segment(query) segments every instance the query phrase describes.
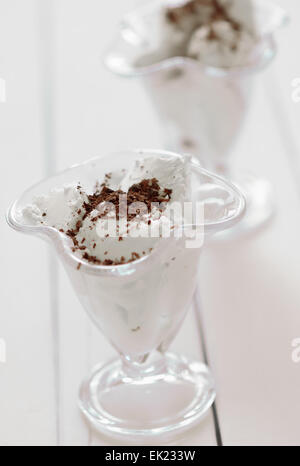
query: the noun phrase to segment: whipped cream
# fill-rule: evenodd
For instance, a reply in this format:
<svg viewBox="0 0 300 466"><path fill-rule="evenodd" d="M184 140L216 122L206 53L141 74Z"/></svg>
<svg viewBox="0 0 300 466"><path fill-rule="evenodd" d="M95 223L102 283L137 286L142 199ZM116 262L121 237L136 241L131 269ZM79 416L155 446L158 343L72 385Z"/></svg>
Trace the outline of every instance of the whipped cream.
<svg viewBox="0 0 300 466"><path fill-rule="evenodd" d="M115 200L118 189L127 194L127 199L139 198L147 200L163 196L168 206L174 200L180 204L186 201L209 203L205 213L205 221L216 222L221 226L236 207L233 193L214 182L186 157L164 153L160 154L142 151L134 157L139 160L131 164L131 156L114 156L85 164L43 184L33 191L44 194L33 199L30 204L20 208L18 221L25 226L33 225L41 228L33 228L32 234L43 235L50 227L61 230L59 234L51 236L61 259L79 299L93 321L120 354L137 362L145 361L150 353L156 349L166 351L180 327L189 307L198 282L199 261L203 242L193 249L186 246L186 237L146 238L125 237L120 242L118 237L98 237L97 228L104 226L108 220L101 217L97 223L92 220L102 214L98 196ZM135 222L136 216L128 216L130 229L147 228L149 223L161 226L167 219L165 210L155 210L141 215L141 222ZM85 266L84 261L93 256L96 266L99 260L104 266L105 260L120 263L122 256L132 264L104 267ZM143 255L144 250L145 254L144 260L136 261L132 253ZM67 186L60 186L61 179L75 181ZM54 189L47 193L42 190L50 184ZM148 189L152 190L152 195L147 197ZM78 255L78 260L74 262L74 256ZM107 170L112 172L104 176ZM122 171L123 165L127 172Z"/></svg>
<svg viewBox="0 0 300 466"><path fill-rule="evenodd" d="M265 30L257 12L257 5L251 0L189 0L172 2L167 0L161 0L153 11L147 12L137 19L134 15L128 22L133 31L139 35L144 30L141 38L143 46L134 63L137 68L152 65L166 59L174 57L189 57L199 61L204 64L216 67L228 68L246 65L252 62L257 53L259 42Z"/></svg>
<svg viewBox="0 0 300 466"><path fill-rule="evenodd" d="M172 54L178 54L190 57L208 65L220 67L229 67L245 65L248 61L257 44L258 38L253 27L252 4L251 0L190 0L179 6L165 9L166 23L166 27L170 32L169 40L181 45L177 50L172 47ZM248 9L247 22L242 22L235 17L235 7L238 2L243 4L243 8Z"/></svg>
<svg viewBox="0 0 300 466"><path fill-rule="evenodd" d="M127 194L128 198L135 196L141 182L148 188L154 189L158 185L160 194L165 200L183 202L191 199L190 162L188 157L165 156L146 156L133 163L126 172L121 170L108 173L104 180L104 186L100 186L104 177L104 173L95 173L96 189L88 189L79 180L68 186L59 186L51 191L33 199L32 203L19 211L19 221L25 225L46 226L61 230L60 235L70 235L70 253L75 254L80 260L78 267L66 260L63 261L74 288L81 302L94 322L119 352L138 361L143 360L155 349L166 350L174 337L189 307L197 282L197 274L201 247L197 249L189 249L185 247L185 238L176 239L170 238L133 236L127 235L120 241L125 229L132 233L155 226L161 227L167 220L164 210L154 209L141 215L138 222L136 217L130 218L125 227L120 225L119 236L98 236L99 228L106 228L109 218L93 220L101 215L101 203L97 205L97 197L102 191L105 198L110 189L114 199L116 189ZM102 274L80 266L82 260L97 265L119 264L119 275ZM123 269L121 264L134 261L140 257L146 258L139 268ZM142 194L138 191L137 196L143 198ZM148 260L152 254L153 260Z"/></svg>
<svg viewBox="0 0 300 466"><path fill-rule="evenodd" d="M84 212L79 213L83 203L88 201L87 196L78 189L78 185L66 185L60 188L53 189L47 194L35 197L32 203L23 208L21 212L19 212L20 220L30 225L42 225L52 226L59 230L63 229L65 231L75 228L76 222L82 219Z"/></svg>
<svg viewBox="0 0 300 466"><path fill-rule="evenodd" d="M145 36L148 40L147 45L140 48L142 57L135 62L136 66L144 66L173 57L191 57L195 63L217 67L226 73L211 73L202 66L193 66L188 61L174 60L167 66L161 66L146 76L144 84L150 96L161 122L165 147L180 153L190 153L199 158L206 168L221 174L225 174L228 163L228 156L238 135L248 108L252 93L252 82L254 74L229 72L260 63L259 56L262 49L257 45L262 43L262 31L266 31L257 20L257 12L267 20L267 15L262 14L256 2L249 0L211 0L171 1L166 0L159 2L160 8L155 8L147 15L141 15L140 22L145 28ZM151 28L156 21L160 26L160 39L152 43ZM152 22L147 23L148 15Z"/></svg>
<svg viewBox="0 0 300 466"><path fill-rule="evenodd" d="M196 29L191 38L188 45L187 54L190 57L198 60L208 65L223 67L230 67L243 65L253 50L254 40L253 36L245 30L238 31L232 27L231 23L227 21L222 20L215 21L209 26L205 25Z"/></svg>
<svg viewBox="0 0 300 466"><path fill-rule="evenodd" d="M141 181L141 179L154 178L158 179L158 184L162 187L172 190L171 200L174 201L183 202L189 200L191 196L190 177L190 169L189 164L190 158L186 156L179 159L171 156L169 157L148 157L142 160L138 160L134 162L132 167L124 177L120 185L124 191L128 191L130 186Z"/></svg>
<svg viewBox="0 0 300 466"><path fill-rule="evenodd" d="M100 186L98 179L93 193L87 191L80 181L73 184L56 188L45 194L34 199L31 205L27 205L20 213L26 224L50 226L69 236L73 242L72 248L74 253L86 260L97 265L116 265L128 263L150 254L162 237L162 228L170 226L170 219L166 214L166 206L170 201L182 203L190 198L189 158L161 157L154 156L136 160L130 170L107 174ZM125 206L125 214L124 220L121 216L121 208ZM117 219L118 210L120 218Z"/></svg>

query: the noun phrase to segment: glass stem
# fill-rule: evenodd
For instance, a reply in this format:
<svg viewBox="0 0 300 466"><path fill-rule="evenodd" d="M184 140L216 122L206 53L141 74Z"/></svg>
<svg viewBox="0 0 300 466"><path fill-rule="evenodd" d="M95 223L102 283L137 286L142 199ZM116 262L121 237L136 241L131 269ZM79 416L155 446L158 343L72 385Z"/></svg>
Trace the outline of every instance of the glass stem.
<svg viewBox="0 0 300 466"><path fill-rule="evenodd" d="M151 376L159 372L164 366L164 355L158 352L150 353L146 354L139 357L132 357L127 355L121 354L122 368L124 374L128 377L136 379L148 376Z"/></svg>

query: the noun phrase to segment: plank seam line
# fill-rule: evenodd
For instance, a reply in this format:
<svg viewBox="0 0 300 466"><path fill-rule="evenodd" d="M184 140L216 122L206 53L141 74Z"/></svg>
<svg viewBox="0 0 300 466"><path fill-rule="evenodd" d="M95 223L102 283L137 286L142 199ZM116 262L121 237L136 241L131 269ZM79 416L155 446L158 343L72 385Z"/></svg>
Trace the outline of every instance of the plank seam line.
<svg viewBox="0 0 300 466"><path fill-rule="evenodd" d="M202 311L202 307L198 289L196 290L194 301L194 310L195 314L201 348L203 353L204 359L205 364L210 367L207 346L202 323L203 322ZM216 401L212 404L212 410L215 434L217 446L223 446L223 442L222 437Z"/></svg>
<svg viewBox="0 0 300 466"><path fill-rule="evenodd" d="M55 154L54 150L55 144L53 97L53 13L52 6L48 0L44 2L37 1L36 5L38 17L39 55L41 103L41 111L43 116L42 130L44 150L45 177L53 174L55 167ZM58 274L58 265L56 260L53 256L53 252L48 246L48 266L50 286L49 288L50 296L50 310L51 322L52 344L52 359L54 379L55 426L56 443L59 447L61 440L61 418L60 414L61 410L60 385L60 346L59 311Z"/></svg>

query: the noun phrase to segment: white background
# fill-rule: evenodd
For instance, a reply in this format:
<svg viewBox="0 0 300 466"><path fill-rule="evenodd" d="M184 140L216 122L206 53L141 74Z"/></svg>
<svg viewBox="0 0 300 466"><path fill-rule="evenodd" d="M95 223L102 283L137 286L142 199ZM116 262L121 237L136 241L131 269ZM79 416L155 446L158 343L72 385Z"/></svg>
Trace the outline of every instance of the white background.
<svg viewBox="0 0 300 466"><path fill-rule="evenodd" d="M101 56L112 38L122 14L141 2L134 0L0 0L0 77L6 81L6 103L0 103L1 205L2 212L0 261L1 285L0 339L6 340L7 363L0 363L0 445L110 445L114 443L92 431L82 418L76 404L79 383L94 364L113 355L109 345L91 325L80 306L60 265L42 242L13 232L5 225L4 214L9 204L27 187L42 177L87 158L125 147L160 147L160 137L157 121L139 82L112 77L101 65ZM234 153L237 166L268 177L275 187L278 207L276 220L259 234L237 242L207 248L202 259L201 283L203 326L209 358L217 385L217 410L223 443L227 445L253 444L266 445L300 445L300 364L292 360L292 341L300 336L300 104L292 100L292 81L300 76L300 33L299 29L300 5L298 0L277 1L290 11L292 22L289 28L278 33L279 53L275 63L257 78L257 87L248 119ZM175 349L193 357L202 358L199 330L192 311L175 344ZM176 441L177 445L216 445L215 428L211 412L197 428Z"/></svg>

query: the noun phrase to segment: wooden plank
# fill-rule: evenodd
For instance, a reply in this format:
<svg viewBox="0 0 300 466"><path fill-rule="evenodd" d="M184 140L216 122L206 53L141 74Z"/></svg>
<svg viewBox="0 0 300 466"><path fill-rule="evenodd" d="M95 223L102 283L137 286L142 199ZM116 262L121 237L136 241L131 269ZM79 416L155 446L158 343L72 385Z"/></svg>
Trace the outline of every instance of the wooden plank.
<svg viewBox="0 0 300 466"><path fill-rule="evenodd" d="M273 66L273 72L272 79L267 87L267 91L270 102L282 139L287 158L289 161L292 172L297 185L300 197L300 160L299 156L300 146L299 126L300 122L300 63L298 59L297 48L300 39L300 35L297 18L299 18L300 12L300 4L295 0L278 0L278 3L284 8L286 8L290 16L290 25L278 33L277 37L280 44L280 54ZM295 49L292 45L295 44Z"/></svg>
<svg viewBox="0 0 300 466"><path fill-rule="evenodd" d="M59 362L59 380L60 416L60 444L64 446L84 446L88 445L90 436L90 428L81 415L78 405L78 396L80 384L85 376L89 371L90 363L89 358L90 350L90 323L72 288L68 278L60 265L59 274L59 320L60 338L59 353L60 357Z"/></svg>
<svg viewBox="0 0 300 466"><path fill-rule="evenodd" d="M299 235L300 231L299 196L289 164L285 143L281 138L277 117L273 113L273 109L266 97L268 88L273 76L271 69L261 79L246 128L236 148L236 162L240 169L250 169L254 172L268 177L274 185L277 199L277 216L274 222L261 233L226 245L212 246L204 255L202 275L202 295L205 312L205 326L210 356L217 382L219 415L222 434L225 445L291 445L300 443L298 424L300 412L299 394L300 374L299 366L292 361L292 341L300 335L299 311L300 297L299 287L300 261Z"/></svg>
<svg viewBox="0 0 300 466"><path fill-rule="evenodd" d="M1 231L3 244L0 255L1 259L2 307L0 315L0 338L5 340L7 348L7 364L0 363L0 445L54 445L56 441L53 351L51 329L50 294L48 259L48 249L41 241L18 234L2 223ZM27 187L45 175L46 162L43 152L43 142L41 136L40 80L38 58L35 1L4 0L0 2L1 13L0 20L0 77L6 81L6 103L0 103L0 151L2 155L2 177L1 212L5 211L10 203Z"/></svg>

